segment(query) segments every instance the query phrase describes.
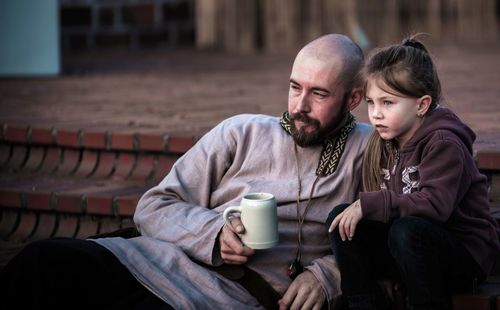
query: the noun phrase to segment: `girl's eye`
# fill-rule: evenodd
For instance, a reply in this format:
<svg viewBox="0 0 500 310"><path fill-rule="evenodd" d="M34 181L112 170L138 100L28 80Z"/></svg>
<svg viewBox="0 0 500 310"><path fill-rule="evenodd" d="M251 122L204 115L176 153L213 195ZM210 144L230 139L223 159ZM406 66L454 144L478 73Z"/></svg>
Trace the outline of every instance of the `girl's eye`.
<svg viewBox="0 0 500 310"><path fill-rule="evenodd" d="M370 99L365 99L365 102L369 105L373 104L373 101Z"/></svg>
<svg viewBox="0 0 500 310"><path fill-rule="evenodd" d="M384 100L383 103L385 105L390 105L394 102L388 100Z"/></svg>

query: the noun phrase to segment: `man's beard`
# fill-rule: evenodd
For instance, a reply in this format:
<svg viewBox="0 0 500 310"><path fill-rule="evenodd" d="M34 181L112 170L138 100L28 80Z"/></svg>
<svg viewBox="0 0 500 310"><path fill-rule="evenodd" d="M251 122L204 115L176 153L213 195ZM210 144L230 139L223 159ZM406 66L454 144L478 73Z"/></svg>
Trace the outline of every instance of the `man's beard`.
<svg viewBox="0 0 500 310"><path fill-rule="evenodd" d="M326 127L322 127L319 121L310 117L303 113L295 113L289 115L290 121L290 129L291 135L294 140L296 144L302 147L308 147L317 145L321 145L325 140L327 138L333 134L340 126L343 121L344 121L348 111L347 110L346 105L344 105L337 117L330 122ZM310 132L306 132L304 128L298 129L295 125L295 121L300 121L303 123L313 127L314 129Z"/></svg>
<svg viewBox="0 0 500 310"><path fill-rule="evenodd" d="M310 117L303 113L289 114L290 120L290 129L292 137L297 145L302 147L306 147L319 144L321 139L320 134L321 125L319 121ZM304 123L314 127L314 130L310 132L305 132L304 128L298 129L295 124L295 121L300 121Z"/></svg>

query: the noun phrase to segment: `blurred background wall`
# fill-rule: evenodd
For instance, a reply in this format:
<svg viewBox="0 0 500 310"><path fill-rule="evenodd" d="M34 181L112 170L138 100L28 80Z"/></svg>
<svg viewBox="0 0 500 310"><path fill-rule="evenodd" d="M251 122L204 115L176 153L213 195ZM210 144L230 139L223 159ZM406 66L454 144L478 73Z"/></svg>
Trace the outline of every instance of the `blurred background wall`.
<svg viewBox="0 0 500 310"><path fill-rule="evenodd" d="M454 44L499 43L499 0L289 0L60 0L62 49L68 50L120 46L139 48L158 45L166 45L171 47L190 46L202 49L213 49L246 53L259 52L280 52L299 47L304 43L322 34L336 32L348 34L364 48L397 41L406 35L418 32L425 32L431 35L426 40L432 43Z"/></svg>
<svg viewBox="0 0 500 310"><path fill-rule="evenodd" d="M59 17L58 19L59 7L58 0L0 0L0 76L5 75L17 76L26 75L57 75L60 71L59 24Z"/></svg>
<svg viewBox="0 0 500 310"><path fill-rule="evenodd" d="M181 45L194 46L195 22L195 0L60 0L61 41L63 50L82 50L105 47L126 46L132 48L139 48L160 45L167 45L173 47Z"/></svg>
<svg viewBox="0 0 500 310"><path fill-rule="evenodd" d="M422 39L427 43L468 45L466 44L496 44L500 42L500 0L259 0L0 0L0 75L51 75L60 73L61 53L77 51L90 51L108 48L125 48L134 50L157 46L172 48L186 47L202 50L213 50L248 54L255 53L293 53L306 42L323 34L335 32L347 34L365 49L384 44L397 42L407 35L420 32L430 34Z"/></svg>

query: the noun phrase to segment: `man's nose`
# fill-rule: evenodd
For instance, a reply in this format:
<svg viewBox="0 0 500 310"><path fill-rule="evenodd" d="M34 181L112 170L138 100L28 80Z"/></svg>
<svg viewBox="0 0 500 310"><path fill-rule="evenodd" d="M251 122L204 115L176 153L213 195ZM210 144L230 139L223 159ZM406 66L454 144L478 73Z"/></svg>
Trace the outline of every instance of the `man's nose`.
<svg viewBox="0 0 500 310"><path fill-rule="evenodd" d="M298 100L297 107L297 112L304 113L309 113L311 109L310 104L310 99L308 94L306 93L308 92L304 92L299 98Z"/></svg>

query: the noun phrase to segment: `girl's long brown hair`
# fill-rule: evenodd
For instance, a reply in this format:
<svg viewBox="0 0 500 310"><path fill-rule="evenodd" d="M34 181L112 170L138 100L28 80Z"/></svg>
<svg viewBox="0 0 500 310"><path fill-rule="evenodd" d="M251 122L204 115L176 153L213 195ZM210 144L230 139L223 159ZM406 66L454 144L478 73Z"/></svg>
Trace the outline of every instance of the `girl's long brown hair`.
<svg viewBox="0 0 500 310"><path fill-rule="evenodd" d="M363 70L362 74L365 80L364 91L366 94L367 78L372 77L379 79L392 90L401 95L414 98L418 98L427 95L431 96L432 102L428 112L435 108L441 99L441 85L432 59L424 45L415 38L417 36L413 36L403 40L401 44L393 45L379 50L369 58ZM392 162L393 151L391 147L392 143L388 143L382 139L375 129L367 143L364 153L362 171L363 191L374 191L379 190L383 180L382 164L386 164Z"/></svg>
<svg viewBox="0 0 500 310"><path fill-rule="evenodd" d="M371 135L366 145L363 158L362 173L363 190L369 192L380 190L380 186L383 182L383 176L381 168L381 158L387 156L386 153L385 142L380 137L377 131L375 129Z"/></svg>

